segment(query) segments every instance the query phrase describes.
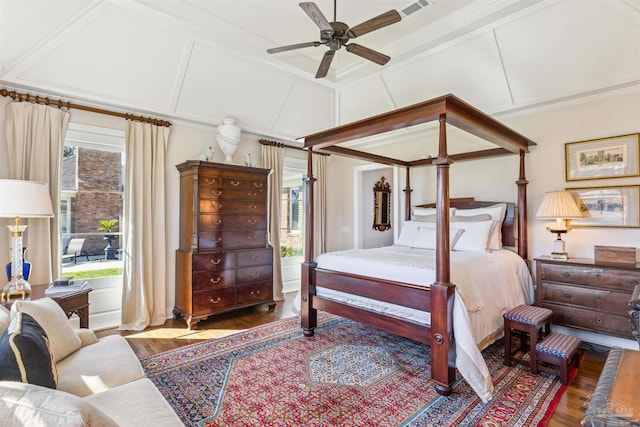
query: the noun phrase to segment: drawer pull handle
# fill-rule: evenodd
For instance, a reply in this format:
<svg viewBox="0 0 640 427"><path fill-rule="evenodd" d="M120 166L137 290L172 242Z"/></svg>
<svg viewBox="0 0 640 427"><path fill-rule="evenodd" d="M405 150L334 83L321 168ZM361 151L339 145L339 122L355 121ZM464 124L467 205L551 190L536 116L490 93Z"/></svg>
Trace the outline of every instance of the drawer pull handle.
<svg viewBox="0 0 640 427"><path fill-rule="evenodd" d="M215 243L220 243L222 241L222 237L218 237L214 242Z"/></svg>
<svg viewBox="0 0 640 427"><path fill-rule="evenodd" d="M215 279L211 278L210 281L212 284L216 284L220 282L221 278L219 276L218 278L214 280Z"/></svg>
<svg viewBox="0 0 640 427"><path fill-rule="evenodd" d="M261 274L256 272L254 273L252 273L251 276L252 278L256 278L260 277Z"/></svg>
<svg viewBox="0 0 640 427"><path fill-rule="evenodd" d="M257 291L253 291L252 290L251 295L260 295L260 291L259 290Z"/></svg>
<svg viewBox="0 0 640 427"><path fill-rule="evenodd" d="M600 301L599 300L601 299L601 295L596 295L595 299L596 297L596 300Z"/></svg>
<svg viewBox="0 0 640 427"><path fill-rule="evenodd" d="M248 195L250 197L257 197L258 195L259 194L255 192L251 193L253 192L249 192Z"/></svg>
<svg viewBox="0 0 640 427"><path fill-rule="evenodd" d="M210 263L214 265L217 265L221 263L221 259L212 260L214 259L210 260Z"/></svg>
<svg viewBox="0 0 640 427"><path fill-rule="evenodd" d="M222 208L222 204L218 204L217 206L214 204L212 204L213 209L218 210L220 210Z"/></svg>
<svg viewBox="0 0 640 427"><path fill-rule="evenodd" d="M221 219L219 219L216 221L211 222L215 225L217 225L222 224L223 220Z"/></svg>
<svg viewBox="0 0 640 427"><path fill-rule="evenodd" d="M597 318L596 321L598 324L602 324L602 318Z"/></svg>
<svg viewBox="0 0 640 427"><path fill-rule="evenodd" d="M260 256L259 255L255 255L250 258L255 261L256 261L260 260Z"/></svg>
<svg viewBox="0 0 640 427"><path fill-rule="evenodd" d="M563 272L562 274L564 278L570 277L570 273L566 272Z"/></svg>
<svg viewBox="0 0 640 427"><path fill-rule="evenodd" d="M247 205L248 207L248 209L253 209L253 210L257 209L257 205Z"/></svg>
<svg viewBox="0 0 640 427"><path fill-rule="evenodd" d="M638 281L635 279L631 279L629 282L630 284L634 286L638 284Z"/></svg>
<svg viewBox="0 0 640 427"><path fill-rule="evenodd" d="M568 293L565 293L564 296L564 298L568 299L572 298L572 295Z"/></svg>
<svg viewBox="0 0 640 427"><path fill-rule="evenodd" d="M599 279L600 277L601 279L601 274L600 273L596 273L595 277Z"/></svg>
<svg viewBox="0 0 640 427"><path fill-rule="evenodd" d="M214 179L210 180L207 178L203 179L205 180L205 183L210 185L215 183L216 180Z"/></svg>
<svg viewBox="0 0 640 427"><path fill-rule="evenodd" d="M262 183L254 182L254 187L258 188L262 188L263 186L263 184Z"/></svg>
<svg viewBox="0 0 640 427"><path fill-rule="evenodd" d="M218 297L214 300L213 298L209 300L210 303L215 304L216 304L222 300L220 299L222 298Z"/></svg>
<svg viewBox="0 0 640 427"><path fill-rule="evenodd" d="M215 196L219 196L222 195L223 192L221 191L212 190L212 194Z"/></svg>
<svg viewBox="0 0 640 427"><path fill-rule="evenodd" d="M247 222L252 225L255 225L257 222L257 220L253 219L248 219Z"/></svg>
<svg viewBox="0 0 640 427"><path fill-rule="evenodd" d="M257 238L258 237L254 234L251 234L247 236L247 239L250 240L256 240Z"/></svg>
<svg viewBox="0 0 640 427"><path fill-rule="evenodd" d="M240 182L238 181L230 181L230 184L235 187L239 186L240 184Z"/></svg>

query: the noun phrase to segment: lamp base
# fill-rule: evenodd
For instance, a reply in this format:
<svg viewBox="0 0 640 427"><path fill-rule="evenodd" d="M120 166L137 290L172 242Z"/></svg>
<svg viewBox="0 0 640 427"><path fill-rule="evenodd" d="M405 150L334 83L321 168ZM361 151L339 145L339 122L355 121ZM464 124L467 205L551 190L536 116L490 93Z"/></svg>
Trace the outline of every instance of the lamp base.
<svg viewBox="0 0 640 427"><path fill-rule="evenodd" d="M569 259L568 254L567 252L552 252L550 256L552 258L550 259L563 260L567 260Z"/></svg>
<svg viewBox="0 0 640 427"><path fill-rule="evenodd" d="M22 277L17 277L19 278L14 278L7 283L2 290L0 297L3 300L8 300L13 297L20 296L23 300L27 296L31 294L31 285Z"/></svg>

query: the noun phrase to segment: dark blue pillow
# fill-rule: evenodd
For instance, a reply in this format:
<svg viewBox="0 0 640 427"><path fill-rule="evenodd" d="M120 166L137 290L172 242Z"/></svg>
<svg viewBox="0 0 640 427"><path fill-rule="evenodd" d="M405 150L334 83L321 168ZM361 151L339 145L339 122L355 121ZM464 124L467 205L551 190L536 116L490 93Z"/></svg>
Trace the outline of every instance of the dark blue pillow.
<svg viewBox="0 0 640 427"><path fill-rule="evenodd" d="M36 320L26 313L18 312L7 329L0 338L0 380L15 381L43 386L55 389L57 385L57 372L55 362L49 346L49 340L44 330Z"/></svg>

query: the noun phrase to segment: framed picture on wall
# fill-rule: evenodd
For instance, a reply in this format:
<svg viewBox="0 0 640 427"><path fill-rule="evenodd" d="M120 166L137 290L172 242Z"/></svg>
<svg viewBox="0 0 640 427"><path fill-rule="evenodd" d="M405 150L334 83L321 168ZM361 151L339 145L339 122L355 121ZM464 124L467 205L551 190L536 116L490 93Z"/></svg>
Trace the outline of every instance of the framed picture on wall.
<svg viewBox="0 0 640 427"><path fill-rule="evenodd" d="M600 139L574 142L565 144L566 181L573 181L593 179L639 176L640 172L639 166L640 160L640 133Z"/></svg>
<svg viewBox="0 0 640 427"><path fill-rule="evenodd" d="M626 186L593 187L585 188L567 188L574 198L585 218L569 220L572 227L640 227L640 186L636 185Z"/></svg>

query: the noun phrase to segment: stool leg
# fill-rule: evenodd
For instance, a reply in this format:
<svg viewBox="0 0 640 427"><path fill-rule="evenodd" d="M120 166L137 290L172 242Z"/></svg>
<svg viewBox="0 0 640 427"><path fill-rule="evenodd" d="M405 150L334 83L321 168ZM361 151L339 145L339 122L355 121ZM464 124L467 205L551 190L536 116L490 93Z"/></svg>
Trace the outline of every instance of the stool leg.
<svg viewBox="0 0 640 427"><path fill-rule="evenodd" d="M504 365L511 366L511 329L509 321L505 321L504 336Z"/></svg>
<svg viewBox="0 0 640 427"><path fill-rule="evenodd" d="M570 359L566 360L562 359L559 362L560 376L560 380L563 385L566 385L568 381L568 367Z"/></svg>
<svg viewBox="0 0 640 427"><path fill-rule="evenodd" d="M531 374L537 374L538 372L537 365L536 348L538 332L538 329L536 325L532 325L529 332L530 349L529 347L530 364Z"/></svg>

